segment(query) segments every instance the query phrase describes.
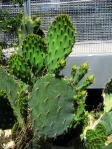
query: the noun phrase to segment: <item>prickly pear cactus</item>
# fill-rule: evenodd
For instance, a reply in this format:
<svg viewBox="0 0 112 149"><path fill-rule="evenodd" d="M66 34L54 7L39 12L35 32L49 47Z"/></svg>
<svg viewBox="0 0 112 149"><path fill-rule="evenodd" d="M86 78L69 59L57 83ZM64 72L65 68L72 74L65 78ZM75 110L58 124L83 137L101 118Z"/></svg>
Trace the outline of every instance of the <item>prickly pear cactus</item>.
<svg viewBox="0 0 112 149"><path fill-rule="evenodd" d="M62 134L72 127L72 128L76 128L77 125L84 120L85 116L85 106L86 90L88 86L92 84L94 80L93 76L87 77L81 84L80 82L88 71L88 65L89 64L85 63L78 67L74 65L72 68L71 76L70 79L66 79L62 76L59 75L60 71L65 67L66 63L66 59L68 55L72 52L72 48L74 44L75 40L75 30L72 23L71 24L70 18L66 15L58 15L55 19L51 25L50 29L49 29L47 38L48 42L45 42L45 39L43 39L37 35L33 34L26 35L22 42L21 47L21 54L19 55L17 54L12 56L9 60L9 67L10 71L14 74L18 82L20 90L17 90L16 96L12 99L18 100L16 106L12 104L11 106L19 107L19 112L16 112L16 116L19 113L20 118L25 121L26 131L29 127L26 126L32 126L32 128L34 143L37 138L48 139L54 138ZM30 88L25 90L21 86L19 80L21 80L29 84ZM8 85L8 87L10 88L12 86ZM4 88L6 89L7 84ZM31 125L28 124L31 122ZM23 143L22 141L19 142ZM11 92L12 95L12 89Z"/></svg>
<svg viewBox="0 0 112 149"><path fill-rule="evenodd" d="M70 86L66 80L62 79L63 80L54 77L53 75L46 75L46 76L38 80L37 81L34 86L31 94L31 98L29 101L29 106L31 109L31 118L34 135L38 137L45 137L52 138L64 133L64 131L66 131L68 127L72 122L74 118L74 113L73 96L75 93L75 91L72 86Z"/></svg>
<svg viewBox="0 0 112 149"><path fill-rule="evenodd" d="M49 71L49 72L54 73L56 73L60 67L59 63L63 60L65 60L70 53L72 52L72 48L75 42L75 30L72 23L70 19L67 15L61 14L63 15L58 15L52 23L52 24L49 29L48 32L48 37L47 35L48 43L48 50L47 63L47 67ZM63 66L62 69L64 68Z"/></svg>
<svg viewBox="0 0 112 149"><path fill-rule="evenodd" d="M21 54L26 62L27 62L31 69L31 71L34 75L35 76L41 76L47 72L48 73L53 73L57 75L59 75L59 73L66 65L66 57L72 52L72 48L74 44L75 40L75 30L72 23L70 19L67 15L58 15L53 22L48 32L48 40L47 42L39 36L34 34L30 34L26 36L22 42L21 47ZM16 68L20 67L19 66L15 66L15 67L12 65L17 65L18 64L20 59L20 65L23 60L21 61L22 57L21 59L19 55L18 62L14 63L15 64L11 63L16 60L9 60L12 61L10 64L10 68L13 69L12 72ZM21 73L20 74L24 74L23 77L25 76L25 72L19 69L18 72L18 74L20 70ZM26 64L22 64L25 66L26 68ZM37 24L36 18L35 21ZM22 77L22 75L19 76Z"/></svg>

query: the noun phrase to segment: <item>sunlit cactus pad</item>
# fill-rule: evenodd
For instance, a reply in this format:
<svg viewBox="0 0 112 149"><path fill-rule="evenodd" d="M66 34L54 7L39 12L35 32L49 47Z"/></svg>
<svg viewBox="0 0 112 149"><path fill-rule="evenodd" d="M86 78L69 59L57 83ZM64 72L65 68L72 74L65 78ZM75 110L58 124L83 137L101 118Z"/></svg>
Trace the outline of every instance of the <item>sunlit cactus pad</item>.
<svg viewBox="0 0 112 149"><path fill-rule="evenodd" d="M46 137L50 138L55 137L59 135L64 133L70 125L74 118L74 112L73 97L75 93L75 92L72 87L72 86L69 85L66 80L62 79L56 78L52 75L47 75L42 78L38 80L37 81L34 86L31 94L31 98L29 102L29 106L31 109L31 118L34 135L40 137Z"/></svg>
<svg viewBox="0 0 112 149"><path fill-rule="evenodd" d="M46 55L46 49L47 51L46 42L39 36L34 34L30 34L23 40L22 49L23 53L23 57L27 60L34 72L36 71L36 72L41 70L43 67Z"/></svg>
<svg viewBox="0 0 112 149"><path fill-rule="evenodd" d="M73 25L70 19L67 15L63 14L59 15L54 19L54 20L48 31L48 37L47 35L48 43L48 52L47 63L49 71L54 72L57 68L58 70L58 62L62 61L60 60L65 60L66 57L72 52L72 48L75 42L75 30Z"/></svg>
<svg viewBox="0 0 112 149"><path fill-rule="evenodd" d="M9 68L10 72L14 74L15 76L19 77L23 80L26 80L27 78L27 81L31 80L31 71L29 66L28 65L28 64L23 57L17 54L13 55L9 58L8 62L9 66Z"/></svg>

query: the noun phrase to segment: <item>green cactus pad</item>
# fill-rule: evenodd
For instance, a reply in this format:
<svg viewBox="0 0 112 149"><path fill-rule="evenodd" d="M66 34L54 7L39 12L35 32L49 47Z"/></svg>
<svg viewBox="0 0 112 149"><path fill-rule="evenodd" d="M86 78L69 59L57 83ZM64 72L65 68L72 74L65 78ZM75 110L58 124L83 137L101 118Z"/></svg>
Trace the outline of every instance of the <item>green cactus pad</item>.
<svg viewBox="0 0 112 149"><path fill-rule="evenodd" d="M73 96L75 93L75 92L72 87L73 86L68 85L66 80L63 79L63 80L56 78L52 75L46 75L46 76L38 80L37 81L34 86L33 90L31 94L31 98L29 101L29 106L31 109L31 118L34 135L38 137L46 137L51 138L55 137L64 133L70 125L73 120L75 115L74 114Z"/></svg>
<svg viewBox="0 0 112 149"><path fill-rule="evenodd" d="M8 98L8 99L13 110L15 115L16 116L18 121L21 126L24 124L23 120L21 116L19 107L17 105L18 93L20 92L20 88L19 87L15 81L13 77L8 74L5 71L1 66L0 69L0 90L2 90L7 94Z"/></svg>
<svg viewBox="0 0 112 149"><path fill-rule="evenodd" d="M95 129L97 136L105 136L106 134L106 129L105 125L104 125L100 123L96 125Z"/></svg>
<svg viewBox="0 0 112 149"><path fill-rule="evenodd" d="M102 149L103 145L104 147L105 141L105 137L101 137L101 138L98 137L93 139L88 143L87 148L88 149Z"/></svg>
<svg viewBox="0 0 112 149"><path fill-rule="evenodd" d="M67 15L63 14L59 15L58 15L53 22L50 28L49 27L48 36L48 52L47 61L47 65L49 72L54 73L56 72L54 71L58 71L58 69L60 61L65 60L68 55L72 52L72 48L74 44L75 40L75 30L72 23L70 19Z"/></svg>
<svg viewBox="0 0 112 149"><path fill-rule="evenodd" d="M92 139L97 137L97 135L94 130L90 129L88 129L86 133L86 137L88 141L91 141Z"/></svg>
<svg viewBox="0 0 112 149"><path fill-rule="evenodd" d="M40 37L39 36L34 34L29 34L31 35L26 36L24 40L23 41L23 42L22 46L23 56L30 65L34 74L39 73L39 71L41 71L44 65L44 63L46 56L47 51L45 50L47 49L45 41Z"/></svg>
<svg viewBox="0 0 112 149"><path fill-rule="evenodd" d="M26 63L22 56L15 54L16 55L12 55L9 59L8 61L10 72L22 80L26 82L28 81L28 83L31 79L31 72L30 68L27 63L27 61Z"/></svg>
<svg viewBox="0 0 112 149"><path fill-rule="evenodd" d="M106 134L106 129L104 125L100 123L98 124L97 124L94 130L92 129L88 129L86 133L86 137L87 141L86 144L88 149L102 149L103 146L105 146L105 143L107 139Z"/></svg>

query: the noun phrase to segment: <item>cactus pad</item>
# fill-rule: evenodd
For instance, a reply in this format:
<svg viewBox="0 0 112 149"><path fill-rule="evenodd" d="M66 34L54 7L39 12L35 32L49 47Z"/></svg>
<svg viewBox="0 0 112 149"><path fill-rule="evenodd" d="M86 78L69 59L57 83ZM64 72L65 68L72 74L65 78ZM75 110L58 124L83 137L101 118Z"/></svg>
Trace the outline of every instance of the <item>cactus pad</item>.
<svg viewBox="0 0 112 149"><path fill-rule="evenodd" d="M24 40L23 41L22 47L23 55L23 56L30 65L30 67L31 67L34 74L35 74L42 70L42 68L43 68L46 55L47 51L46 53L46 49L47 49L45 41L40 37L39 36L34 34L29 34L31 35L26 36Z"/></svg>
<svg viewBox="0 0 112 149"><path fill-rule="evenodd" d="M47 65L49 72L55 73L55 71L57 71L59 66L58 66L60 62L60 61L65 60L68 55L72 52L72 48L74 44L75 40L75 31L72 23L70 19L67 15L61 14L62 15L58 15L53 22L50 28L49 27L48 36L48 52L47 61Z"/></svg>
<svg viewBox="0 0 112 149"><path fill-rule="evenodd" d="M107 139L106 134L106 129L104 125L99 123L98 126L97 124L94 130L90 129L87 130L86 135L87 139L87 143L86 146L87 144L87 149L102 149L103 145L104 146Z"/></svg>
<svg viewBox="0 0 112 149"><path fill-rule="evenodd" d="M2 67L0 67L0 90L2 90L6 93L11 106L14 112L15 116L16 116L18 121L20 125L24 125L22 124L24 123L20 113L20 109L17 105L17 100L19 91L20 93L20 89L19 87L12 76L8 75L7 72L6 73Z"/></svg>
<svg viewBox="0 0 112 149"><path fill-rule="evenodd" d="M26 82L31 80L31 73L30 68L23 58L23 57L20 56L16 54L14 55L13 55L9 58L8 62L9 66L9 68L12 74L13 74L19 78L24 81L26 81Z"/></svg>
<svg viewBox="0 0 112 149"><path fill-rule="evenodd" d="M56 78L52 75L46 75L46 76L38 80L37 81L34 86L33 90L31 94L31 98L29 101L29 106L31 109L31 118L34 135L38 137L46 137L50 138L55 137L65 132L73 120L74 118L74 113L73 96L75 93L75 92L72 87L73 86L68 85L66 80L61 80L57 78Z"/></svg>

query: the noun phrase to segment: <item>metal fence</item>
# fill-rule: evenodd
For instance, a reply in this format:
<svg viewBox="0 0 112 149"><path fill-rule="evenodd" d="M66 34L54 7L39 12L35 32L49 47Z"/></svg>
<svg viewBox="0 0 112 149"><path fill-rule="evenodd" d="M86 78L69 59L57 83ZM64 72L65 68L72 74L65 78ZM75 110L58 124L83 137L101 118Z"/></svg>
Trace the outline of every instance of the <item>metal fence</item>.
<svg viewBox="0 0 112 149"><path fill-rule="evenodd" d="M45 30L47 30L51 22L57 14L63 13L68 14L71 18L77 31L77 40L78 42L83 41L90 41L107 40L112 40L112 1L110 0L66 0L31 0L31 15L37 15L37 16L42 18L42 25Z"/></svg>
<svg viewBox="0 0 112 149"><path fill-rule="evenodd" d="M28 7L26 7L27 11L27 12L31 13L31 16L36 15L37 17L41 17L42 23L42 28L47 32L48 29L52 21L57 14L62 14L60 13L68 14L71 18L73 22L77 32L76 40L76 44L88 43L95 44L99 43L103 45L104 42L109 43L107 42L112 43L112 0L28 0ZM12 15L13 15L19 11L21 9L18 7L14 8L13 6L7 5L9 6L2 5L2 7L4 7L10 11L11 11ZM112 52L112 44L107 44L107 52L111 52Z"/></svg>
<svg viewBox="0 0 112 149"><path fill-rule="evenodd" d="M8 11L9 12L9 16L12 17L18 16L17 15L20 11L24 11L24 7L20 7L18 4L14 5L10 2L10 0L7 2L0 2L0 9L3 10ZM0 27L0 42L3 42L5 48L6 47L11 47L16 40L17 42L17 35L15 33L7 32L2 32ZM0 14L0 21L2 17L2 14Z"/></svg>

